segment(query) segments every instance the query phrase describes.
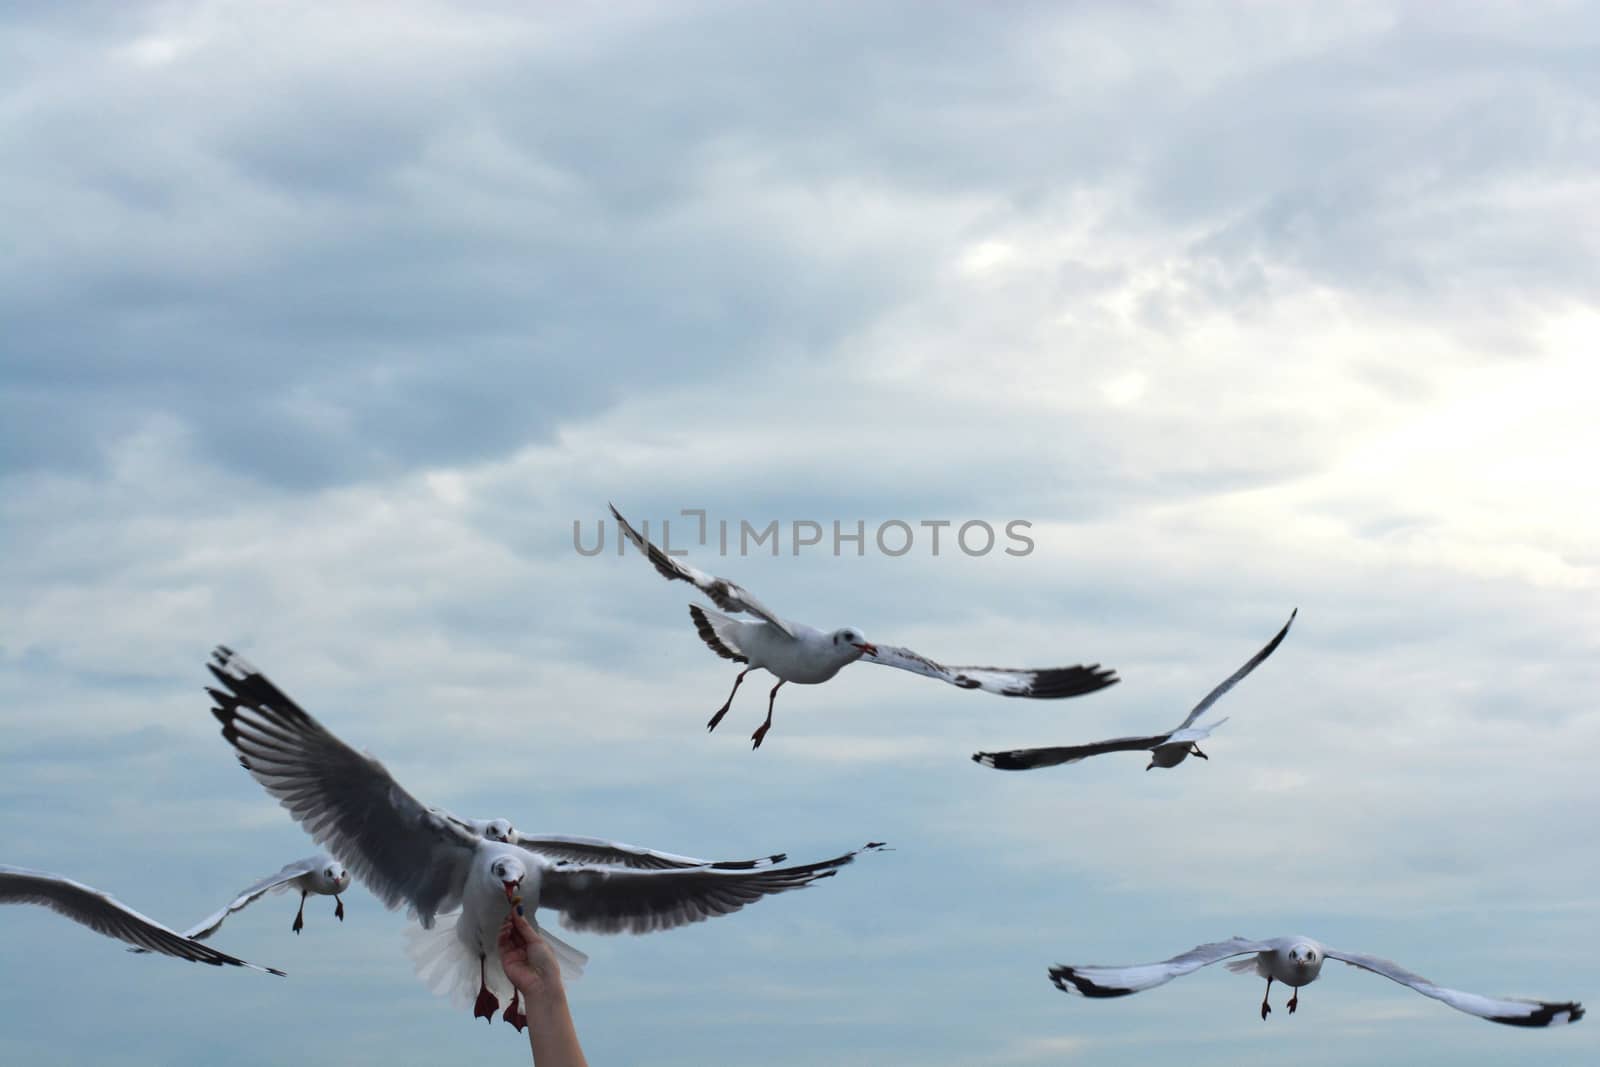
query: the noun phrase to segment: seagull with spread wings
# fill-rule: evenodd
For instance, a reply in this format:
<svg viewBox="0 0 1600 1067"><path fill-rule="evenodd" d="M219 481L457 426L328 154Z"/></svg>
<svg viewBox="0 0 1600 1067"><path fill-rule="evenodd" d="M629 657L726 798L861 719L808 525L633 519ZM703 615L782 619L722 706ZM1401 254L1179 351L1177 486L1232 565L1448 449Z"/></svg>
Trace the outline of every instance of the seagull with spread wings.
<svg viewBox="0 0 1600 1067"><path fill-rule="evenodd" d="M344 907L340 895L349 888L351 877L345 866L325 855L315 855L293 862L242 890L231 902L185 932L184 936L200 941L213 934L231 914L235 913L269 893L280 893L292 889L299 890L300 907L290 929L298 935L304 927L303 912L307 895L333 896L336 902L335 917L342 922L344 917Z"/></svg>
<svg viewBox="0 0 1600 1067"><path fill-rule="evenodd" d="M559 911L565 928L582 931L647 933L731 913L767 895L801 888L834 874L875 843L831 859L799 866L732 870L704 866L649 870L580 863L555 863L541 854L475 833L468 822L421 804L392 777L382 763L349 747L233 651L219 646L207 668L221 686L207 689L215 703L212 711L243 766L323 846L390 909L405 907L426 932L414 936L412 948L421 975L438 992L454 989L472 1001L474 1016L492 1020L501 993L512 993L503 1018L520 1030L527 1019L501 966L496 944L499 929L512 907ZM586 957L542 928L540 932L569 973L579 971ZM452 924L437 923L449 912Z"/></svg>
<svg viewBox="0 0 1600 1067"><path fill-rule="evenodd" d="M1296 990L1286 1006L1292 1015L1298 1007L1298 991L1318 978L1325 960L1332 959L1386 977L1460 1011L1506 1025L1535 1028L1574 1023L1583 1017L1584 1009L1578 1002L1557 1002L1489 997L1443 987L1386 959L1359 953L1337 951L1307 937L1285 937L1258 941L1239 937L1203 945L1160 963L1118 967L1057 965L1048 971L1053 982L1060 990L1090 998L1115 998L1150 989L1210 965L1230 959L1227 968L1234 973L1252 973L1268 980L1260 1011L1263 1021L1271 1011L1268 999L1274 979Z"/></svg>
<svg viewBox="0 0 1600 1067"><path fill-rule="evenodd" d="M1271 641L1233 674L1210 692L1175 729L1163 734L1147 736L1117 738L1091 744L975 753L972 759L982 765L1003 770L1025 770L1077 762L1091 756L1120 751L1151 751L1152 755L1146 770L1156 767L1171 768L1182 762L1191 754L1201 759L1209 759L1198 747L1198 742L1228 719L1224 718L1203 726L1195 726L1195 721L1222 696L1272 654L1285 637L1297 614L1295 608L1284 626Z"/></svg>
<svg viewBox="0 0 1600 1067"><path fill-rule="evenodd" d="M759 748L771 725L776 694L784 683L819 684L833 678L843 667L862 659L934 678L964 689L979 689L1007 696L1050 700L1085 695L1118 682L1114 671L1095 665L1044 669L1024 669L943 665L905 648L869 643L855 628L847 627L829 633L777 616L750 593L730 580L709 575L662 551L633 528L613 506L609 507L623 535L643 553L662 576L694 585L724 611L752 615L754 620L741 620L691 603L689 611L700 638L719 656L747 666L738 675L727 700L708 721L707 730L714 730L728 711L740 685L749 672L761 667L779 679L770 692L766 719L752 735L753 748Z"/></svg>
<svg viewBox="0 0 1600 1067"><path fill-rule="evenodd" d="M104 892L60 875L20 867L0 866L0 904L32 904L44 906L100 934L123 941L141 950L214 966L239 966L282 976L284 972L244 961L196 941L140 914Z"/></svg>

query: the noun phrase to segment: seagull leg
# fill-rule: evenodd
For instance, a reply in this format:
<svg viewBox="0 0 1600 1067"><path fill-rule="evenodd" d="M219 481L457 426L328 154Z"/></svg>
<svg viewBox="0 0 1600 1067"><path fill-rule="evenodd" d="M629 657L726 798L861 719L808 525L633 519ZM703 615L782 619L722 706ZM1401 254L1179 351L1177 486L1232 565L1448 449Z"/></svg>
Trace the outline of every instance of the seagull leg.
<svg viewBox="0 0 1600 1067"><path fill-rule="evenodd" d="M342 922L344 918L344 909L341 898L335 893L336 907L336 918Z"/></svg>
<svg viewBox="0 0 1600 1067"><path fill-rule="evenodd" d="M708 732L713 731L730 709L732 701L741 683L752 668L745 668L736 678L732 691L723 706L711 718L707 726Z"/></svg>
<svg viewBox="0 0 1600 1067"><path fill-rule="evenodd" d="M514 987L512 999L502 1017L505 1021L511 1025L519 1032L525 1031L527 1023L527 1016L519 1004L519 994Z"/></svg>
<svg viewBox="0 0 1600 1067"><path fill-rule="evenodd" d="M301 931L303 927L303 910L307 894L302 890L299 909L292 925L292 930L298 935Z"/></svg>
<svg viewBox="0 0 1600 1067"><path fill-rule="evenodd" d="M785 682L781 679L773 688L769 696L769 706L766 717L763 723L752 735L753 749L759 748L765 736L770 729L772 724L773 707L777 692Z"/></svg>
<svg viewBox="0 0 1600 1067"><path fill-rule="evenodd" d="M1209 757L1199 749L1197 744L1192 744L1191 750L1191 754L1198 758L1205 760L1209 760Z"/></svg>
<svg viewBox="0 0 1600 1067"><path fill-rule="evenodd" d="M480 990L477 995L474 1010L474 1017L481 1017L492 1024L493 1015L495 1010L499 1006L498 999L487 989L485 967L485 956L480 952Z"/></svg>
<svg viewBox="0 0 1600 1067"><path fill-rule="evenodd" d="M1268 1000L1273 979L1268 975L1266 989L1261 1006L1261 1017L1264 1022L1271 1010Z"/></svg>
<svg viewBox="0 0 1600 1067"><path fill-rule="evenodd" d="M1288 1012L1293 1015L1297 1009L1298 1001L1298 987L1296 987L1293 995L1287 1003Z"/></svg>

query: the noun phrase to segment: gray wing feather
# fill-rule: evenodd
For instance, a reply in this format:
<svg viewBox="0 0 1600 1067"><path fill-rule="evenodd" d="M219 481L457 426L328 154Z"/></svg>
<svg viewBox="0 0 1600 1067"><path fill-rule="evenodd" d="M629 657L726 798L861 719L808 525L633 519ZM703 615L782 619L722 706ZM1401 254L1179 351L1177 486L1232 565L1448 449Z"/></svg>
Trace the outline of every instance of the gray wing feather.
<svg viewBox="0 0 1600 1067"><path fill-rule="evenodd" d="M861 661L881 664L940 680L963 689L979 689L1007 696L1040 699L1056 699L1083 695L1117 683L1115 670L1101 668L1099 664L1061 668L1033 669L970 666L946 666L903 647L876 645L877 652L864 654Z"/></svg>
<svg viewBox="0 0 1600 1067"><path fill-rule="evenodd" d="M229 915L242 909L269 892L281 891L298 878L317 869L325 862L325 858L319 855L305 858L288 864L279 871L260 880L247 887L225 906L184 932L184 936L196 940L202 940L215 933Z"/></svg>
<svg viewBox="0 0 1600 1067"><path fill-rule="evenodd" d="M637 532L624 518L613 505L608 505L621 531L649 560L658 572L670 580L682 580L694 585L709 597L718 607L731 612L752 614L771 624L791 638L795 636L793 629L745 589L730 580L707 574L667 554Z"/></svg>
<svg viewBox="0 0 1600 1067"><path fill-rule="evenodd" d="M208 668L225 689L207 689L216 703L212 710L243 765L331 855L337 858L390 909L406 906L424 927L431 927L436 914L458 905L470 859L479 839L446 815L429 811L396 782L378 760L353 750L321 725L266 678L228 648L218 647Z"/></svg>
<svg viewBox="0 0 1600 1067"><path fill-rule="evenodd" d="M543 871L538 905L562 912L562 924L569 929L605 933L631 932L636 934L668 929L734 912L764 896L805 887L820 879L830 877L864 851L882 848L881 843L871 843L864 848L832 859L796 867L751 871L734 871L705 868L662 870L635 870L590 866L556 866Z"/></svg>
<svg viewBox="0 0 1600 1067"><path fill-rule="evenodd" d="M1181 730L1189 726L1218 700L1273 653L1286 636L1299 610L1295 607L1286 623L1273 639L1241 667L1216 687L1194 707L1177 729Z"/></svg>
<svg viewBox="0 0 1600 1067"><path fill-rule="evenodd" d="M1092 756L1113 752L1151 750L1166 742L1171 734L1143 737L1129 737L1076 746L1063 746L976 753L971 758L982 765L1003 770L1026 770L1077 762Z"/></svg>
<svg viewBox="0 0 1600 1067"><path fill-rule="evenodd" d="M33 904L43 906L96 932L148 951L200 963L246 967L282 976L284 972L247 962L195 941L127 907L106 893L59 875L23 868L0 866L0 904Z"/></svg>
<svg viewBox="0 0 1600 1067"><path fill-rule="evenodd" d="M1389 960L1365 954L1344 952L1325 949L1325 956L1385 977L1404 985L1423 995L1440 1001L1456 1009L1497 1023L1527 1027L1544 1027L1574 1022L1583 1017L1585 1011L1578 1002L1549 1002L1511 998L1488 997L1439 986Z"/></svg>
<svg viewBox="0 0 1600 1067"><path fill-rule="evenodd" d="M1226 941L1204 944L1172 958L1158 963L1126 966L1055 966L1048 971L1052 981L1062 991L1092 998L1118 997L1150 989L1207 966L1235 956L1261 952L1270 948L1271 942L1236 937Z"/></svg>
<svg viewBox="0 0 1600 1067"><path fill-rule="evenodd" d="M518 832L511 843L549 858L569 863L608 866L645 870L660 870L702 868L717 870L751 870L771 866L787 857L782 853L751 860L737 861L709 861L601 839L555 834L527 834Z"/></svg>

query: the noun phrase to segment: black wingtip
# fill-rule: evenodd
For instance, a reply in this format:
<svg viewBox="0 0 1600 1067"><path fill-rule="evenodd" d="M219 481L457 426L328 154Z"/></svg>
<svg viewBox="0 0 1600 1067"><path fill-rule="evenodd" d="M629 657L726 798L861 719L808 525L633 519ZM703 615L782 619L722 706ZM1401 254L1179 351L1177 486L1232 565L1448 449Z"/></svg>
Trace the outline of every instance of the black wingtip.
<svg viewBox="0 0 1600 1067"><path fill-rule="evenodd" d="M1113 998L1131 994L1134 990L1100 986L1078 973L1074 967L1058 965L1049 969L1049 976L1058 989L1068 993L1074 993L1089 998Z"/></svg>
<svg viewBox="0 0 1600 1067"><path fill-rule="evenodd" d="M1579 1002L1552 1003L1548 1002L1539 1002L1539 1010L1522 1016L1486 1016L1490 1021L1507 1025L1529 1028L1541 1028L1564 1023L1573 1023L1583 1018L1586 1011Z"/></svg>
<svg viewBox="0 0 1600 1067"><path fill-rule="evenodd" d="M1025 689L1007 690L1003 695L1028 697L1036 699L1061 699L1089 694L1118 683L1120 679L1114 669L1103 668L1097 663L1063 668L1046 669L1035 672L1032 681Z"/></svg>

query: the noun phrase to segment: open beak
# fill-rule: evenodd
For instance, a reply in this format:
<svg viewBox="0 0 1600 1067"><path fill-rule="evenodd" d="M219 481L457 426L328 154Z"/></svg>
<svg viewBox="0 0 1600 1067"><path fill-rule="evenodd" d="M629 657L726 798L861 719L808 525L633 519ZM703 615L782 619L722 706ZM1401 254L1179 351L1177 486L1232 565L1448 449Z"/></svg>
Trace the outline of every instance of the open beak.
<svg viewBox="0 0 1600 1067"><path fill-rule="evenodd" d="M507 881L502 884L509 904L514 901L520 883L516 881Z"/></svg>
<svg viewBox="0 0 1600 1067"><path fill-rule="evenodd" d="M865 642L860 643L855 643L855 647L859 649L864 653L877 656L878 650L875 645Z"/></svg>

